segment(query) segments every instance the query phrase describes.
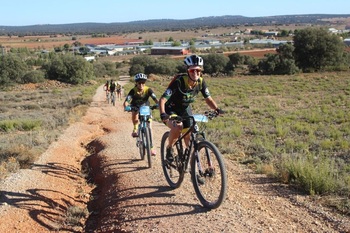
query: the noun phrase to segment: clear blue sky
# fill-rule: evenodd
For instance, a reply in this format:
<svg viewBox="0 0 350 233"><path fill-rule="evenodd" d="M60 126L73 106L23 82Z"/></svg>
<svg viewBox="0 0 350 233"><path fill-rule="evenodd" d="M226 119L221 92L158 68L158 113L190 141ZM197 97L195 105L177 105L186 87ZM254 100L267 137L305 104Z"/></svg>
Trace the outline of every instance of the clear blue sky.
<svg viewBox="0 0 350 233"><path fill-rule="evenodd" d="M344 0L254 0L241 0L237 1L233 0L133 0L38 0L5 0L0 3L0 25L5 26L20 26L42 24L61 24L91 22L103 23L122 22L127 22L140 20L159 19L190 19L199 17L232 15L240 15L250 17L301 14L350 14L350 0Z"/></svg>

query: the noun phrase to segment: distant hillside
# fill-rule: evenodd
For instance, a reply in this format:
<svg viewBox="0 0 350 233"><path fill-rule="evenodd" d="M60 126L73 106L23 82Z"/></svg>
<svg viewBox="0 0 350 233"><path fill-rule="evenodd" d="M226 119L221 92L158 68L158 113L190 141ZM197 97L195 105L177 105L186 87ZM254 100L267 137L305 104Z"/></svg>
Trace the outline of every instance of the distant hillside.
<svg viewBox="0 0 350 233"><path fill-rule="evenodd" d="M137 21L121 23L85 23L46 25L14 26L0 26L0 35L40 35L63 34L81 34L104 33L111 34L126 33L150 31L179 30L184 30L200 28L227 27L247 25L263 26L267 25L304 24L312 24L325 25L330 23L325 19L330 19L335 18L339 20L343 19L350 18L350 14L345 15L329 14L310 14L306 15L287 15L263 17L228 16L215 16L181 20L166 19L152 20Z"/></svg>

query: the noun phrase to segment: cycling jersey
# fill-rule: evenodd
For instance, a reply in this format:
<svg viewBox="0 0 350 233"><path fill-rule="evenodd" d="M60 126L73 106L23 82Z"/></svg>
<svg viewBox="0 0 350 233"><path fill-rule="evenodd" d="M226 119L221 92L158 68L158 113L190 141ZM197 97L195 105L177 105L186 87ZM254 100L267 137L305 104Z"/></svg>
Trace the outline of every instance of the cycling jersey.
<svg viewBox="0 0 350 233"><path fill-rule="evenodd" d="M189 87L188 82L189 77L186 74L182 74L175 77L170 83L168 87L162 96L168 100L165 104L165 110L168 115L175 114L181 116L185 116L192 115L191 109L190 107L190 103L193 103L195 99L199 92L201 92L204 98L210 97L210 93L204 80L202 77L199 78L195 86L192 88ZM184 127L189 127L191 123L189 120L183 122Z"/></svg>
<svg viewBox="0 0 350 233"><path fill-rule="evenodd" d="M168 100L165 104L166 108L172 109L173 111L177 112L177 111L181 112L185 111L185 109L189 107L190 103L194 102L195 99L199 92L201 92L204 98L209 98L210 94L204 79L200 77L195 86L191 89L188 84L189 77L186 75L179 75L174 78L162 96Z"/></svg>
<svg viewBox="0 0 350 233"><path fill-rule="evenodd" d="M126 98L126 101L132 106L141 107L139 106L145 105L143 104L149 105L149 97L150 97L155 101L157 100L156 96L153 90L149 87L145 86L143 90L144 91L138 91L138 88L135 86L134 88L130 90Z"/></svg>

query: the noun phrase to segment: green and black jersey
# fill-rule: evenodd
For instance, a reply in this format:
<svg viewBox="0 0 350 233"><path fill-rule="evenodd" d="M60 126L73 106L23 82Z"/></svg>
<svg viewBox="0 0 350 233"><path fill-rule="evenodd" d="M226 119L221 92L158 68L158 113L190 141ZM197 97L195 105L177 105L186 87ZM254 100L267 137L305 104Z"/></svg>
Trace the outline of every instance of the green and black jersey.
<svg viewBox="0 0 350 233"><path fill-rule="evenodd" d="M165 103L166 111L169 114L174 113L178 115L183 115L187 112L188 114L190 110L189 108L190 104L194 102L196 96L197 96L200 91L205 99L211 95L204 80L202 77L199 78L195 86L192 88L189 87L188 82L189 77L185 74L182 74L175 77L171 82L166 90L162 96L167 99L166 105Z"/></svg>

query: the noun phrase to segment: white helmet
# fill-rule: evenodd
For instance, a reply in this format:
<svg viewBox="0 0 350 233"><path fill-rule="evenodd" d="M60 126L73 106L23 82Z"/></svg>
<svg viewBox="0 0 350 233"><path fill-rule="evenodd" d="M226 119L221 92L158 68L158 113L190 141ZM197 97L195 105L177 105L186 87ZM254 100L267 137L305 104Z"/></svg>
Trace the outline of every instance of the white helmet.
<svg viewBox="0 0 350 233"><path fill-rule="evenodd" d="M142 73L139 73L134 76L134 81L137 82L142 81L146 81L147 79L147 75L146 75Z"/></svg>
<svg viewBox="0 0 350 233"><path fill-rule="evenodd" d="M202 57L200 57L196 55L190 55L192 56L187 56L184 60L185 65L190 66L203 66L203 61Z"/></svg>

